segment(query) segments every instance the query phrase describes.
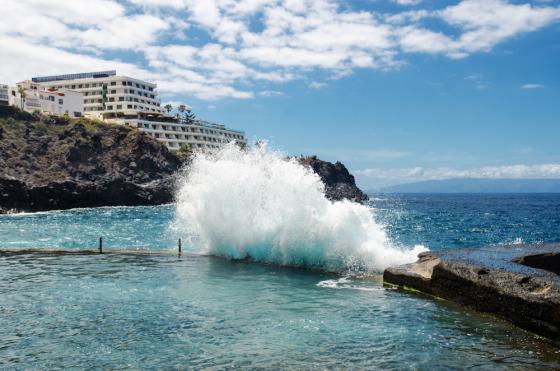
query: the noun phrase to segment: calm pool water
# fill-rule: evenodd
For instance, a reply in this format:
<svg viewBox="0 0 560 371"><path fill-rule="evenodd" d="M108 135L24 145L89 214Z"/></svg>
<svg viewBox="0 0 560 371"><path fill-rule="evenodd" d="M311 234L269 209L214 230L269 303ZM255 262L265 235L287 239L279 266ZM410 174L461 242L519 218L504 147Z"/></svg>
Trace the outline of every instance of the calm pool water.
<svg viewBox="0 0 560 371"><path fill-rule="evenodd" d="M155 254L75 255L17 254L0 256L0 369L46 369L69 368L118 369L216 369L241 368L324 369L356 368L373 369L560 369L560 347L492 317L472 312L451 303L384 287L378 278L360 279L308 270L230 261L211 257L159 253ZM392 242L404 246L423 244L431 249L522 242L560 242L560 195L474 196L378 196L372 203L376 211L375 218L383 224ZM0 216L0 248L49 247L80 249L96 247L99 236L104 236L105 247L164 249L175 247L178 235L168 228L174 212L172 205L156 207L88 209Z"/></svg>
<svg viewBox="0 0 560 371"><path fill-rule="evenodd" d="M445 302L439 302L416 295L385 288L376 280L346 280L336 276L303 270L233 262L217 258L162 255L47 256L17 255L0 259L0 368L40 369L55 368L137 369L230 368L334 369L339 368L398 369L499 368L508 369L512 367L531 369L560 367L560 356L557 349L532 335L489 317L478 315Z"/></svg>

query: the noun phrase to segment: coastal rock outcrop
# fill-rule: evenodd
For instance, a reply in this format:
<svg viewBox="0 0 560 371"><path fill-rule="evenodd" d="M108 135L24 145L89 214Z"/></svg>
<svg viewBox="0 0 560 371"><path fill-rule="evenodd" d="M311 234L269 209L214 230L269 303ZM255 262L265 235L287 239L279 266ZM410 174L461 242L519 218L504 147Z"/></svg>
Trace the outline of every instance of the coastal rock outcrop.
<svg viewBox="0 0 560 371"><path fill-rule="evenodd" d="M364 193L356 186L354 176L350 174L346 167L340 162L332 163L318 159L316 156L310 156L308 157L302 157L298 159L301 164L310 168L317 174L318 174L325 185L326 196L331 200L338 200L347 199L358 202L362 202L368 200L368 196Z"/></svg>
<svg viewBox="0 0 560 371"><path fill-rule="evenodd" d="M386 269L383 276L386 283L415 289L425 293L453 301L483 312L488 312L510 321L518 326L555 340L560 340L560 245L513 245L509 246L496 246L473 249L453 249L421 253L417 262L401 266Z"/></svg>
<svg viewBox="0 0 560 371"><path fill-rule="evenodd" d="M165 145L139 130L85 119L73 119L50 117L37 117L10 107L0 106L0 213L12 211L38 211L84 207L154 205L172 202L174 197L176 174L189 160L189 156L181 156L169 151ZM358 201L368 198L355 186L354 179L341 163L333 164L313 158L302 159L302 163L309 166L320 175L326 185L326 196L333 200L346 198Z"/></svg>
<svg viewBox="0 0 560 371"><path fill-rule="evenodd" d="M164 146L144 133L126 127L85 120L72 120L61 118L44 117L40 118L4 106L0 112L0 209L9 210L35 211L81 207L125 205L147 205L167 203L173 200L174 175L181 166L181 161Z"/></svg>

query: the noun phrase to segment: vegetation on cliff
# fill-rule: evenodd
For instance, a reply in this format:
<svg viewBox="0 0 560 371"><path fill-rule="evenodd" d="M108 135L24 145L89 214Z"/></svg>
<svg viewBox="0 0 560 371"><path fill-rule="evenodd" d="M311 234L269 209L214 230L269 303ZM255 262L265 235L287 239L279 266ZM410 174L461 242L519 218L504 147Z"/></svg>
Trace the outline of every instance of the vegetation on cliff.
<svg viewBox="0 0 560 371"><path fill-rule="evenodd" d="M1 107L0 112L0 208L6 210L12 209L25 210L43 210L101 206L160 204L172 201L173 176L181 166L181 159L169 152L163 144L135 129L83 119L78 120L26 114L9 107Z"/></svg>
<svg viewBox="0 0 560 371"><path fill-rule="evenodd" d="M174 153L169 151L165 145L137 129L85 119L32 115L10 107L0 107L0 213L12 210L25 211L35 211L81 207L152 205L172 202L174 197L175 176L193 153L187 149ZM321 178L326 186L326 196L334 201L344 198L360 201L368 199L355 185L353 177L341 163L332 164L313 157L300 158L300 163L313 169Z"/></svg>

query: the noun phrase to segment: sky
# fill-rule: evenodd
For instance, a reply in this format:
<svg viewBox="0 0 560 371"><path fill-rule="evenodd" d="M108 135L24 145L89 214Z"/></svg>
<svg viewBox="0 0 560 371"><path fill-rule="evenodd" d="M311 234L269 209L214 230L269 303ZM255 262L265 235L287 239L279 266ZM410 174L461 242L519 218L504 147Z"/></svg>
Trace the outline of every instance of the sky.
<svg viewBox="0 0 560 371"><path fill-rule="evenodd" d="M0 25L0 83L12 84L34 76L117 69L117 73L156 82L164 103L191 105L196 117L245 131L250 141L266 139L271 147L290 155L316 155L325 160L343 162L355 175L359 186L368 189L420 180L454 178L560 178L560 0L521 1L491 0L435 1L431 0L72 0L2 0L4 17Z"/></svg>

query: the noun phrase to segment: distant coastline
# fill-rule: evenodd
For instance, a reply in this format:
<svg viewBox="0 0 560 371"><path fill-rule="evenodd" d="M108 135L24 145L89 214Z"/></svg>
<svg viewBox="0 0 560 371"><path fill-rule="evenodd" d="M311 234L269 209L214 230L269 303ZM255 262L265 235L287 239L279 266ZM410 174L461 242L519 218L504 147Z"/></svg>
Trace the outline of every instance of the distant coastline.
<svg viewBox="0 0 560 371"><path fill-rule="evenodd" d="M489 179L467 178L459 179L430 180L403 184L378 188L369 190L367 193L428 193L489 193L560 193L560 179Z"/></svg>

